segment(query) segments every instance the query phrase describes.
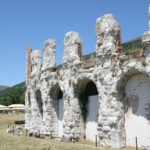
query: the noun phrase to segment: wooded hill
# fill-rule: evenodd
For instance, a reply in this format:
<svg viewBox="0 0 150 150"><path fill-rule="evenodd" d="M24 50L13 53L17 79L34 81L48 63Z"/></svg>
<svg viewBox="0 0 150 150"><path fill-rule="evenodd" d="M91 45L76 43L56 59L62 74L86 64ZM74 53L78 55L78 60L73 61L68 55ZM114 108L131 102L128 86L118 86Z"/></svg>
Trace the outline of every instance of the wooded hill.
<svg viewBox="0 0 150 150"><path fill-rule="evenodd" d="M10 87L2 91L0 91L0 104L5 105L6 105L6 106L11 104L15 104L19 103L20 104L24 104L25 92L26 87L25 86L25 82L23 82L21 83L16 85L12 87Z"/></svg>
<svg viewBox="0 0 150 150"><path fill-rule="evenodd" d="M0 91L2 91L10 87L4 85L0 85Z"/></svg>

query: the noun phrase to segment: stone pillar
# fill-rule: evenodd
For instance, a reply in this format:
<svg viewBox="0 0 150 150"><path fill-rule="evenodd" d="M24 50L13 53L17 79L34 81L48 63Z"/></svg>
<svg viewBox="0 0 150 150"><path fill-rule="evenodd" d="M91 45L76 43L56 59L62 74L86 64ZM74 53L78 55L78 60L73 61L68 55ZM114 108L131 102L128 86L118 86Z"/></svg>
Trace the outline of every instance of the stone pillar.
<svg viewBox="0 0 150 150"><path fill-rule="evenodd" d="M143 48L145 59L145 63L148 70L150 71L150 66L149 68L150 62L150 31L146 31L148 32L145 32L143 36L142 35Z"/></svg>
<svg viewBox="0 0 150 150"><path fill-rule="evenodd" d="M63 64L63 68L67 68L73 66L73 65L77 65L81 63L82 49L82 43L81 38L80 38L78 33L76 32L70 31L72 32L68 32L65 36L64 41L64 49Z"/></svg>
<svg viewBox="0 0 150 150"><path fill-rule="evenodd" d="M146 31L142 37L143 47L144 52L144 56L148 56L150 52L150 31L147 31L147 33Z"/></svg>
<svg viewBox="0 0 150 150"><path fill-rule="evenodd" d="M143 47L145 59L145 62L148 70L150 71L150 66L149 68L150 64L150 5L149 7L148 12L149 30L144 33L142 37Z"/></svg>
<svg viewBox="0 0 150 150"><path fill-rule="evenodd" d="M31 104L29 104L29 95L31 87L31 81L30 83L31 79L31 73L32 69L31 64L31 58L32 48L30 47L28 48L27 49L27 54L26 61L27 59L26 72L26 86L27 88L25 94L25 109L26 107L25 112L25 128L28 130L30 130L31 116Z"/></svg>
<svg viewBox="0 0 150 150"><path fill-rule="evenodd" d="M66 79L63 84L65 84L65 88L63 92L64 106L64 122L63 127L64 125L63 129L64 137L68 139L72 137L76 138L80 138L81 134L79 133L81 133L80 128L80 106L79 101L75 96L75 85L71 79L69 80Z"/></svg>
<svg viewBox="0 0 150 150"><path fill-rule="evenodd" d="M31 116L31 107L29 105L29 101L28 92L29 94L28 90L26 90L25 95L25 128L28 130L30 130Z"/></svg>
<svg viewBox="0 0 150 150"><path fill-rule="evenodd" d="M82 42L80 37L78 33L76 32L71 31L66 34L64 40L64 47L63 66L62 71L60 74L61 77L62 75L62 83L64 87L63 93L64 105L64 136L67 138L76 137L80 137L80 128L79 130L80 124L80 109L79 102L76 96L75 95L75 85L77 73L81 66L82 48Z"/></svg>
<svg viewBox="0 0 150 150"><path fill-rule="evenodd" d="M31 59L32 69L31 76L35 76L39 74L41 70L41 51L39 50L34 50L31 54Z"/></svg>
<svg viewBox="0 0 150 150"><path fill-rule="evenodd" d="M53 39L49 39L45 41L44 48L44 61L43 65L42 70L51 69L55 68L56 65L55 60L56 44L54 39Z"/></svg>
<svg viewBox="0 0 150 150"><path fill-rule="evenodd" d="M39 136L40 130L41 126L42 128L42 123L40 122L42 122L40 114L38 107L36 96L36 91L34 90L32 90L31 97L31 111L32 117L31 115L32 119L30 123L30 133L34 135L35 136Z"/></svg>
<svg viewBox="0 0 150 150"><path fill-rule="evenodd" d="M102 85L103 88L101 89L98 88L99 93L102 93L99 96L101 97L99 110L98 125L98 130L100 139L100 143L105 146L110 146L119 148L120 147L125 146L124 133L124 116L123 103L118 100L117 96L118 92L115 86L119 75L121 70L120 65L119 67L120 60L118 59L119 53L120 51L121 53L121 43L120 30L119 25L114 16L110 14L106 14L96 20L96 34L97 38L96 53L96 62L97 68L96 72L99 72L99 75L97 81L101 83L97 83L98 85Z"/></svg>
<svg viewBox="0 0 150 150"><path fill-rule="evenodd" d="M96 34L97 40L96 51L98 56L111 55L116 55L117 49L118 36L118 31L120 31L119 25L118 23L112 14L107 14L99 18L97 18L96 23Z"/></svg>

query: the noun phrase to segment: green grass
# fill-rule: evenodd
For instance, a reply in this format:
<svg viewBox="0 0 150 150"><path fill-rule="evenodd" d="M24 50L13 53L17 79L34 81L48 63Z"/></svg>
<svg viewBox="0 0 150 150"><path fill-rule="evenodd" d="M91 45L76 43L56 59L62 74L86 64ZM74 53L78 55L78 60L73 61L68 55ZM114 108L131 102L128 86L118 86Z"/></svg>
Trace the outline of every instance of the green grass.
<svg viewBox="0 0 150 150"><path fill-rule="evenodd" d="M67 143L59 142L58 140L54 139L46 139L31 137L25 136L25 134L20 135L14 135L6 132L6 131L8 124L13 124L15 120L22 120L24 119L24 115L22 114L0 114L0 150L110 150L110 148L102 147L95 147L94 143L87 141L81 141L77 143ZM133 150L133 148L125 148L122 150Z"/></svg>

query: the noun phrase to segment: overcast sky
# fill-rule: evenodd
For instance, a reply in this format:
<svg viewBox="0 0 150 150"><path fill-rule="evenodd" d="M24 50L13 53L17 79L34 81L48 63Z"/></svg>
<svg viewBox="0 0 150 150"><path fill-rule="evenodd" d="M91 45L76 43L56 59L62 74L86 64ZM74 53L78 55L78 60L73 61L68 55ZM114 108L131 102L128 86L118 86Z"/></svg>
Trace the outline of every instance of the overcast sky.
<svg viewBox="0 0 150 150"><path fill-rule="evenodd" d="M83 53L86 54L95 51L95 45L96 41L95 36L95 24L96 18L100 17L107 13L112 13L116 18L121 25L122 35L122 41L125 42L141 35L148 30L148 6L150 2L149 0L0 0L0 84L7 85L11 86L19 83L25 80L26 58L26 48L31 45L33 49L39 49L43 50L43 44L46 39L51 38L56 38L56 46L57 50L56 55L56 60L57 64L61 64L62 60L63 52L63 42L64 36L67 32L71 31L75 31L79 33L83 41Z"/></svg>

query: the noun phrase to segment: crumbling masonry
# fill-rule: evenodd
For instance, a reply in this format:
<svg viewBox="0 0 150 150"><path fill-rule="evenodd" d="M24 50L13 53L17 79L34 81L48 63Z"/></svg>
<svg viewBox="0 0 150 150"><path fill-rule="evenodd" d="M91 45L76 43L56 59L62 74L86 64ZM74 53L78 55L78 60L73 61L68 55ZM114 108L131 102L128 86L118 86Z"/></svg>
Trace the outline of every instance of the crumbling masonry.
<svg viewBox="0 0 150 150"><path fill-rule="evenodd" d="M145 145L150 145L150 82L149 78L150 74L150 31L145 32L142 38L143 46L143 53L136 57L129 55L125 55L122 50L121 43L120 26L114 17L110 13L96 19L96 36L97 40L96 47L96 56L86 61L82 59L82 41L78 33L70 31L66 34L64 40L64 53L62 67L60 70L56 70L55 59L56 44L54 39L47 40L44 45L44 61L42 66L41 63L41 50L32 51L31 47L27 51L27 77L26 84L27 88L25 97L26 109L25 117L26 127L30 134L43 137L53 137L65 139L77 138L81 139L85 138L94 141L95 139L95 135L97 135L99 144L104 146L121 147L129 145L131 146L135 146L135 137L138 137L140 146Z"/></svg>

